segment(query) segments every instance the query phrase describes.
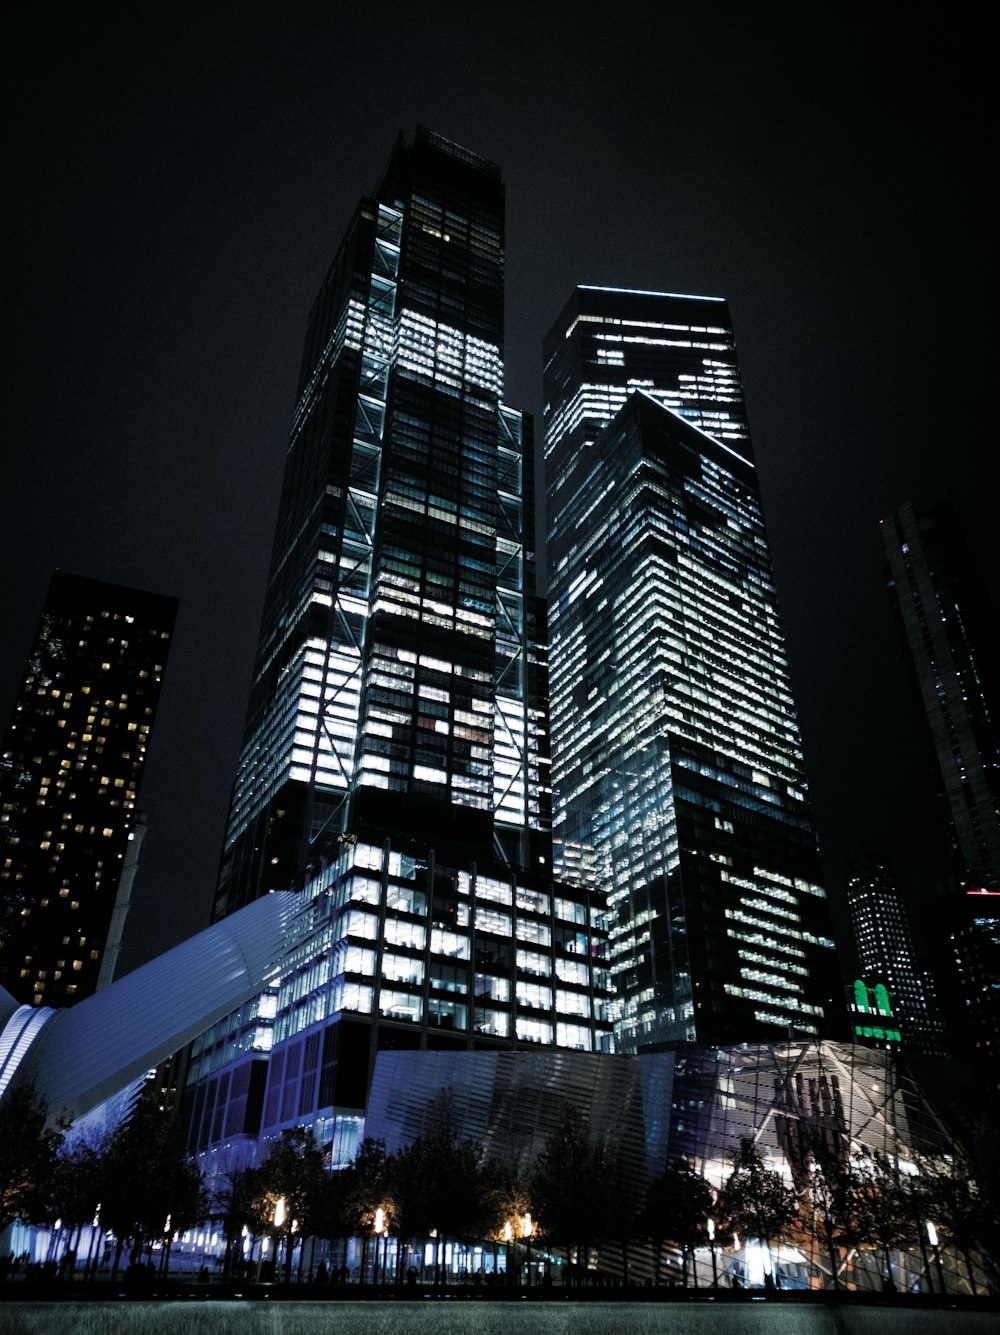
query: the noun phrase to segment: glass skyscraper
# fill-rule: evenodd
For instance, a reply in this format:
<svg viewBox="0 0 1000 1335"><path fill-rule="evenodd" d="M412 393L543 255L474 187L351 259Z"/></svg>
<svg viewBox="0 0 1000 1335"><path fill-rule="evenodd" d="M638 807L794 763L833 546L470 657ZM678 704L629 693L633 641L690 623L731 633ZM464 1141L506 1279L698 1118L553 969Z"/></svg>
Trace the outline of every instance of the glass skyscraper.
<svg viewBox="0 0 1000 1335"><path fill-rule="evenodd" d="M972 1063L984 1087L995 1095L1000 1089L996 1058L1000 1048L1000 697L990 606L957 508L947 501L921 509L907 502L882 523L889 593L923 710L947 808L958 888L926 906L926 934L932 953L954 1054Z"/></svg>
<svg viewBox="0 0 1000 1335"><path fill-rule="evenodd" d="M553 885L544 703L545 645L535 592L532 432L530 419L503 403L504 188L496 165L421 129L412 144L399 140L375 194L360 202L309 318L242 756L233 793L215 913L219 918L273 888L302 885L307 934L275 989L202 1037L191 1052L192 1143L203 1149L236 1134L310 1121L338 1159L351 1156L375 1054L383 1048L472 1047L542 1043L595 1051L610 1035L601 997L609 990L602 914L591 912L588 888Z"/></svg>
<svg viewBox="0 0 1000 1335"><path fill-rule="evenodd" d="M949 502L942 502L921 511L908 502L882 524L890 596L918 690L940 776L940 787L948 805L957 872L963 881L977 888L1000 889L1000 693L997 682L994 627L958 512Z"/></svg>
<svg viewBox="0 0 1000 1335"><path fill-rule="evenodd" d="M545 339L546 488L548 531L552 756L557 875L601 891L608 902L618 1045L628 1051L678 1040L725 1043L790 1032L803 1036L838 1032L843 1009L782 635L729 314L721 299L580 286Z"/></svg>
<svg viewBox="0 0 1000 1335"><path fill-rule="evenodd" d="M309 319L243 751L232 800L216 916L290 880L344 832L365 829L424 837L429 827L472 855L538 868L546 854L544 840L533 853L532 836L547 826L537 762L538 697L534 671L533 475L530 421L502 403L504 193L498 167L423 130L412 145L399 143L377 192L358 207Z"/></svg>

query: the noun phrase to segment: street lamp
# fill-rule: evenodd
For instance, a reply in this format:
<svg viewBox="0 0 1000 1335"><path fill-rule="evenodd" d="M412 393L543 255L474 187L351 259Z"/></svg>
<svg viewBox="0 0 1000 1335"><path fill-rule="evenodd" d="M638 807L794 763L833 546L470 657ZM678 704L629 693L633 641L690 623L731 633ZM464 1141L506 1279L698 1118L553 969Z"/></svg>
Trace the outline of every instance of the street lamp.
<svg viewBox="0 0 1000 1335"><path fill-rule="evenodd" d="M718 1288L717 1262L715 1244L715 1222L711 1217L706 1221L711 1253L713 1280L713 1288Z"/></svg>
<svg viewBox="0 0 1000 1335"><path fill-rule="evenodd" d="M376 1209L374 1221L375 1245L375 1258L373 1272L373 1282L377 1285L379 1281L379 1244L385 1229L385 1215L384 1210L381 1206Z"/></svg>
<svg viewBox="0 0 1000 1335"><path fill-rule="evenodd" d="M936 1225L930 1220L926 1220L926 1226L927 1236L934 1255L941 1295L945 1293L945 1284L938 1243L939 1239Z"/></svg>
<svg viewBox="0 0 1000 1335"><path fill-rule="evenodd" d="M530 1213L526 1213L521 1220L521 1233L526 1242L527 1250L527 1282L529 1289L532 1285L531 1258L531 1241L534 1225Z"/></svg>
<svg viewBox="0 0 1000 1335"><path fill-rule="evenodd" d="M280 1235L287 1216L286 1198L280 1195L276 1201L273 1220L276 1232ZM276 1237L274 1260L275 1268L275 1282L278 1278L279 1249L280 1243Z"/></svg>
<svg viewBox="0 0 1000 1335"><path fill-rule="evenodd" d="M511 1260L511 1251L513 1236L513 1229L510 1219L505 1221L503 1229L503 1238L505 1246L505 1276L507 1284L512 1283Z"/></svg>
<svg viewBox="0 0 1000 1335"><path fill-rule="evenodd" d="M100 1258L98 1232L100 1221L101 1202L98 1202L92 1223L89 1249L84 1274L84 1279L88 1277L91 1267L91 1261L95 1262L93 1266L95 1278Z"/></svg>

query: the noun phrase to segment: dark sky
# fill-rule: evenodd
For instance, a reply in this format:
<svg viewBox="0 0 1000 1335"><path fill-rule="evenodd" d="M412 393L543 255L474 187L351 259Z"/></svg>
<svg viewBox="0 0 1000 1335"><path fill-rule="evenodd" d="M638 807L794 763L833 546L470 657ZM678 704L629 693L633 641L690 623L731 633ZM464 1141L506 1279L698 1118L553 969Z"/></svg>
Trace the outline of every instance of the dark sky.
<svg viewBox="0 0 1000 1335"><path fill-rule="evenodd" d="M898 860L905 890L925 895L943 859L931 832L930 788L883 588L878 520L903 501L955 493L995 585L996 466L985 450L993 430L991 244L987 240L989 42L963 5L918 17L913 7L682 3L384 3L169 6L23 6L7 48L6 288L9 319L0 528L3 579L0 717L10 709L53 567L178 595L182 605L141 801L150 821L124 960L130 966L205 923L239 744L306 314L359 195L373 188L397 134L422 123L501 163L507 185L507 400L541 415L540 340L577 281L727 296L735 324L822 846L835 893L855 846L883 840Z"/></svg>

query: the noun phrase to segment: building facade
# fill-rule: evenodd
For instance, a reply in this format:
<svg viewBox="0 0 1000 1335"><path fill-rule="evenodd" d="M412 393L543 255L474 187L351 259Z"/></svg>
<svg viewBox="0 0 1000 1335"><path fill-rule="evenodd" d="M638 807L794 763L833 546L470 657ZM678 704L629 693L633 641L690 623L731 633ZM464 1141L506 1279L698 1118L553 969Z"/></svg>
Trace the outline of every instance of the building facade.
<svg viewBox="0 0 1000 1335"><path fill-rule="evenodd" d="M211 1170L223 1172L255 1152L256 1137L275 1137L283 1130L307 1123L335 1165L351 1161L364 1134L367 1096L378 1053L385 1051L476 1051L542 1046L597 1053L610 1047L610 1023L606 1016L610 993L606 933L577 891L553 884L551 878L505 868L462 867L395 848L387 839L382 845L348 841L312 877L300 895L305 926L268 992L202 1034L192 1047L189 1077L190 1143Z"/></svg>
<svg viewBox="0 0 1000 1335"><path fill-rule="evenodd" d="M647 1186L668 1166L682 1159L718 1192L732 1174L734 1152L748 1138L765 1163L798 1196L797 1223L769 1248L758 1239L721 1230L712 1242L706 1235L689 1260L689 1282L700 1287L762 1286L769 1266L783 1289L883 1291L886 1272L901 1292L985 1292L990 1268L986 1235L965 1254L945 1237L933 1269L922 1238L904 1233L886 1254L880 1246L838 1244L832 1253L824 1237L824 1216L829 1207L815 1159L866 1174L878 1154L899 1165L910 1181L946 1172L956 1150L952 1134L902 1062L855 1044L793 1042L686 1045L669 1052L598 1057L576 1052L429 1054L418 1062L406 1053L381 1054L370 1100L369 1130L394 1154L434 1128L441 1089L450 1091L456 1136L483 1146L485 1158L500 1165L536 1163L571 1106L590 1137L612 1154L633 1201L643 1199ZM679 1262L637 1242L628 1249L631 1283L678 1283ZM590 1268L623 1277L621 1243L606 1240L589 1257ZM550 1253L558 1283L560 1254L542 1241L539 1247Z"/></svg>
<svg viewBox="0 0 1000 1335"><path fill-rule="evenodd" d="M0 982L19 1002L63 1007L90 995L98 985L107 938L131 840L139 833L136 804L177 610L175 599L57 571L54 575L3 746L0 797Z"/></svg>
<svg viewBox="0 0 1000 1335"><path fill-rule="evenodd" d="M556 864L559 876L599 889L608 903L617 1042L627 1051L682 1040L725 1043L790 1032L813 1036L840 1032L843 1005L803 768L803 761L729 315L720 299L580 286L545 339L545 453L549 570L551 714Z"/></svg>
<svg viewBox="0 0 1000 1335"><path fill-rule="evenodd" d="M951 504L943 502L923 511L908 503L882 523L890 596L915 678L949 812L958 878L972 887L1000 888L1000 703L995 653L990 652L996 638L958 513Z"/></svg>
<svg viewBox="0 0 1000 1335"><path fill-rule="evenodd" d="M598 1051L607 1040L605 934L587 887L553 885L544 703L545 644L535 587L532 425L503 401L504 188L496 165L421 129L412 144L399 140L375 194L360 203L310 315L244 742L234 790L215 912L217 919L276 887L296 884L313 906L316 927L274 989L203 1036L192 1052L189 1092L193 1146L212 1153L295 1122L310 1122L338 1161L352 1155L376 1052L388 1048L463 1048L545 1042Z"/></svg>

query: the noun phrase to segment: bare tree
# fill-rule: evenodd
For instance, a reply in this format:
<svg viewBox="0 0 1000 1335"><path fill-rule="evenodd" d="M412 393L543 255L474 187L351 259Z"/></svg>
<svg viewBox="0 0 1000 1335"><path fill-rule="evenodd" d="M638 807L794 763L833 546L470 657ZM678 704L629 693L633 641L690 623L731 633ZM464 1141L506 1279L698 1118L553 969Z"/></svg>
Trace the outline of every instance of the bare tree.
<svg viewBox="0 0 1000 1335"><path fill-rule="evenodd" d="M320 1186L324 1172L322 1151L315 1145L311 1130L301 1127L283 1130L280 1139L273 1142L260 1170L263 1188L274 1198L276 1217L272 1215L277 1232L285 1236L285 1284L290 1283L296 1232L304 1250L305 1239L313 1235Z"/></svg>
<svg viewBox="0 0 1000 1335"><path fill-rule="evenodd" d="M649 1184L643 1217L646 1232L656 1245L658 1281L663 1247L666 1242L673 1243L682 1255L682 1287L688 1287L688 1259L693 1249L707 1242L707 1220L712 1211L714 1198L712 1189L702 1176L684 1159L678 1159Z"/></svg>
<svg viewBox="0 0 1000 1335"><path fill-rule="evenodd" d="M892 1290L896 1287L892 1272L891 1251L914 1240L917 1231L907 1192L906 1176L895 1159L883 1152L864 1149L850 1161L847 1191L846 1234L857 1246L870 1248L882 1257L885 1272L881 1275L884 1288Z"/></svg>
<svg viewBox="0 0 1000 1335"><path fill-rule="evenodd" d="M600 1237L605 1228L607 1180L602 1149L591 1140L580 1114L567 1104L539 1156L530 1180L529 1196L533 1206L532 1213L542 1233L555 1244L567 1248L567 1256L575 1247L585 1268L589 1246Z"/></svg>
<svg viewBox="0 0 1000 1335"><path fill-rule="evenodd" d="M792 1163L804 1224L814 1238L821 1238L828 1254L832 1282L835 1290L840 1288L840 1251L849 1226L851 1202L851 1168L841 1139L832 1142L825 1129L800 1123L796 1154Z"/></svg>
<svg viewBox="0 0 1000 1335"><path fill-rule="evenodd" d="M0 1233L17 1219L39 1223L46 1217L58 1149L62 1143L64 1132L62 1128L47 1127L48 1111L46 1103L31 1084L23 1082L11 1088L0 1105Z"/></svg>
<svg viewBox="0 0 1000 1335"><path fill-rule="evenodd" d="M765 1271L765 1286L774 1285L776 1273L771 1243L790 1228L797 1216L795 1191L786 1185L781 1174L767 1167L751 1136L744 1136L732 1157L733 1170L720 1196L719 1209L728 1227L744 1235L756 1238L764 1246L771 1271Z"/></svg>
<svg viewBox="0 0 1000 1335"><path fill-rule="evenodd" d="M161 1094L154 1082L146 1087L130 1115L114 1130L105 1145L101 1163L101 1220L114 1232L117 1242L113 1273L117 1270L123 1245L131 1242L133 1258L138 1259L146 1242L166 1236L168 1216L171 1232L191 1226L207 1214L200 1171L185 1151L182 1131L175 1111L161 1101Z"/></svg>

